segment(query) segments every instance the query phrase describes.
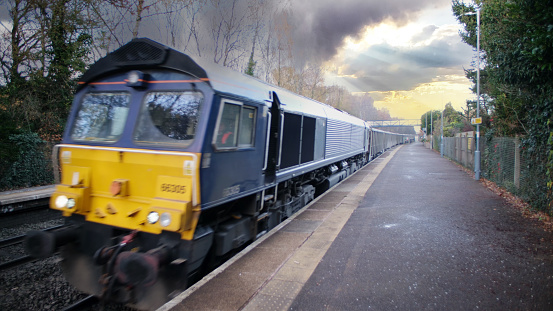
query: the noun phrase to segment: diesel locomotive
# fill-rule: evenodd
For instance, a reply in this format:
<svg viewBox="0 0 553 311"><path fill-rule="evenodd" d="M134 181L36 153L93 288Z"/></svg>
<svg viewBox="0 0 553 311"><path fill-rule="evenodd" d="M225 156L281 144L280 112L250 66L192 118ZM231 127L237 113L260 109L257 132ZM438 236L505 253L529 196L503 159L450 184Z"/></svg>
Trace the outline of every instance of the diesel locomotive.
<svg viewBox="0 0 553 311"><path fill-rule="evenodd" d="M66 229L51 233L29 232L25 243L29 252L36 257L48 256L58 249L62 258L61 265L68 280L81 291L114 301L127 303L139 309L154 309L185 288L188 280L266 233L323 192L357 170L386 149L403 142L404 136L371 129L364 121L332 107L247 76L186 55L149 39L141 38L132 41L94 63L82 77L71 109L62 143L54 148L53 161L59 174L55 192L51 197L50 208L61 211L66 220Z"/></svg>

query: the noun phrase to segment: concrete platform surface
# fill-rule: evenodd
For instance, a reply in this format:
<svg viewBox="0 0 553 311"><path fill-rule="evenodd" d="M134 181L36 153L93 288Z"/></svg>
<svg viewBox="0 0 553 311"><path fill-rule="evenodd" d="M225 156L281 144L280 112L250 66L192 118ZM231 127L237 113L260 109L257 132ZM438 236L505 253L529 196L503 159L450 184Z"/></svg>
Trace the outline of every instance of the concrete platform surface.
<svg viewBox="0 0 553 311"><path fill-rule="evenodd" d="M535 222L523 218L501 198L489 191L454 164L418 144L409 144L391 150L308 206L299 214L279 226L278 231L264 237L159 310L428 310L506 310L553 310L553 234L542 230Z"/></svg>
<svg viewBox="0 0 553 311"><path fill-rule="evenodd" d="M12 204L33 200L48 198L51 196L55 189L55 185L50 185L46 186L41 186L28 188L24 189L0 192L0 206Z"/></svg>

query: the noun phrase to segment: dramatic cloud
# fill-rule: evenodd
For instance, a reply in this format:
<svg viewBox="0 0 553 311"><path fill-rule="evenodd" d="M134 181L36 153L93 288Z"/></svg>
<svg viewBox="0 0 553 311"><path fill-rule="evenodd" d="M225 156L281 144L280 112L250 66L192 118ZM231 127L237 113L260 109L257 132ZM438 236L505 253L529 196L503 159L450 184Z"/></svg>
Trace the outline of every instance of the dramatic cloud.
<svg viewBox="0 0 553 311"><path fill-rule="evenodd" d="M470 47L462 42L458 34L459 27L451 12L451 0L422 0L418 1L406 0L343 0L339 1L323 0L310 0L306 1L293 1L293 24L294 56L300 60L300 64L304 61L325 61L329 71L325 77L327 83L341 85L353 92L369 93L375 100L377 106L388 108L393 116L407 116L413 118L434 106L440 107L446 102L452 102L455 107L461 107L470 94L469 84L464 76L463 67L469 67L474 54Z"/></svg>
<svg viewBox="0 0 553 311"><path fill-rule="evenodd" d="M428 8L451 5L450 0L389 0L385 1L379 0L306 0L304 1L295 1L292 5L292 24L294 28L294 41L296 56L305 59L327 60L336 54L338 50L343 44L345 38L350 37L359 38L359 35L365 27L378 24L386 20L389 20L401 26L414 18L423 10Z"/></svg>
<svg viewBox="0 0 553 311"><path fill-rule="evenodd" d="M334 59L341 64L340 70L335 73L340 76L338 83L345 85L352 91L364 92L402 90L410 90L422 83L432 82L437 76L458 75L463 75L463 67L469 65L473 54L472 49L467 45L462 43L454 26L446 26L442 29L435 26L428 26L413 35L409 45L392 45L386 42L372 45L360 52L346 51Z"/></svg>

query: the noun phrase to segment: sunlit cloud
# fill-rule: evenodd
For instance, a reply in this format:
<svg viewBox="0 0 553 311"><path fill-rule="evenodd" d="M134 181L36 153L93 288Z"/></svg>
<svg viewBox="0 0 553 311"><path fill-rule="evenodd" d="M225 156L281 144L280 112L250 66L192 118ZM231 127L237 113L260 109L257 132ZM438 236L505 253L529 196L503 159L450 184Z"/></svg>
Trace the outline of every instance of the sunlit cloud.
<svg viewBox="0 0 553 311"><path fill-rule="evenodd" d="M327 60L335 55L348 37L357 39L363 36L364 30L368 27L372 27L382 24L406 25L411 21L422 15L424 10L439 7L446 7L451 5L450 0L389 0L385 1L379 0L342 0L338 2L334 0L305 0L291 2L292 19L291 24L294 29L293 33L294 47L298 57L319 60Z"/></svg>
<svg viewBox="0 0 553 311"><path fill-rule="evenodd" d="M437 8L425 14L425 20L417 19L400 26L395 23L388 21L365 28L362 35L356 38L350 37L345 40L343 45L328 63L327 82L345 87L355 93L369 93L375 100L375 106L388 109L393 117L408 118L418 118L427 111L434 109L439 110L450 101L458 111L465 106L467 99L472 99L471 85L464 75L463 67L469 67L474 53L471 48L462 42L459 36L460 26L455 23L449 8ZM445 19L441 16L450 14L450 19Z"/></svg>
<svg viewBox="0 0 553 311"><path fill-rule="evenodd" d="M391 115L409 119L418 119L421 115L430 110L442 110L446 103L451 103L456 110L461 111L466 108L466 99L472 97L470 89L471 83L463 76L444 76L432 82L420 84L412 90L404 91L373 92L369 92L375 99L375 107L380 108L385 107L390 111Z"/></svg>

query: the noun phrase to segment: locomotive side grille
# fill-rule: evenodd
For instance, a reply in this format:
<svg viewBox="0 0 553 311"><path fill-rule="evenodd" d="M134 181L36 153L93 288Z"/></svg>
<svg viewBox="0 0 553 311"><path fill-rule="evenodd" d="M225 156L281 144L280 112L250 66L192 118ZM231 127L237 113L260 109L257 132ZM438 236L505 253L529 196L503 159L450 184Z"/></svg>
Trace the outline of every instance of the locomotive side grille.
<svg viewBox="0 0 553 311"><path fill-rule="evenodd" d="M138 39L118 49L111 54L112 59L115 64L120 66L125 65L139 64L144 65L153 65L162 64L165 60L168 51L162 46L156 46L150 42L145 42Z"/></svg>
<svg viewBox="0 0 553 311"><path fill-rule="evenodd" d="M351 149L351 143L350 139L351 131L351 125L345 122L329 119L328 118L327 125L327 143L325 153L327 158L333 157L341 154Z"/></svg>
<svg viewBox="0 0 553 311"><path fill-rule="evenodd" d="M328 158L355 151L359 151L363 149L363 141L364 135L363 128L358 126L353 125L346 122L336 120L328 119L327 126L327 142L325 151L327 159Z"/></svg>
<svg viewBox="0 0 553 311"><path fill-rule="evenodd" d="M352 125L352 132L351 147L353 150L358 149L362 146L363 146L364 134L364 128L359 126Z"/></svg>

